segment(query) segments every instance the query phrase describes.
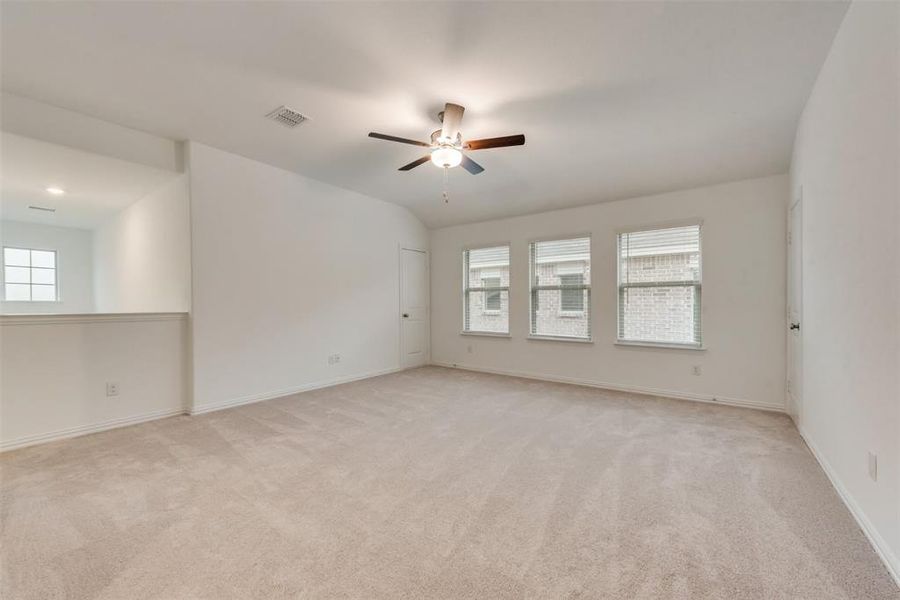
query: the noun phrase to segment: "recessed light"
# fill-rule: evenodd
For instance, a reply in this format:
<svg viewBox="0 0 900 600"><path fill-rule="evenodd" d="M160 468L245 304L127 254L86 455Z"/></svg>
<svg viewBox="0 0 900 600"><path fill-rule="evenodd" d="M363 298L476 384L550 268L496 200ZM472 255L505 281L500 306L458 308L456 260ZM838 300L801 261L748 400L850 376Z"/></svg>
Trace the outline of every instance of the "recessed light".
<svg viewBox="0 0 900 600"><path fill-rule="evenodd" d="M45 188L47 192L53 195L62 195L66 192L64 190L58 187L54 187L53 186Z"/></svg>

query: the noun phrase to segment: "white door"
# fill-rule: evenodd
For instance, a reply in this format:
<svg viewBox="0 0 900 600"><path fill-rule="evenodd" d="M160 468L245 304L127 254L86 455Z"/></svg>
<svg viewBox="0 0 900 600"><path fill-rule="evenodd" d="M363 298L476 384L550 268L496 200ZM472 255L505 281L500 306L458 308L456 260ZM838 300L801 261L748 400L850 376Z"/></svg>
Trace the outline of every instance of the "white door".
<svg viewBox="0 0 900 600"><path fill-rule="evenodd" d="M428 336L428 310L427 306L428 284L427 254L423 251L401 248L400 253L400 324L401 346L401 367L411 367L423 365L427 362Z"/></svg>
<svg viewBox="0 0 900 600"><path fill-rule="evenodd" d="M790 207L788 229L788 312L788 372L787 389L788 411L797 423L801 423L802 413L802 277L802 187L799 196Z"/></svg>

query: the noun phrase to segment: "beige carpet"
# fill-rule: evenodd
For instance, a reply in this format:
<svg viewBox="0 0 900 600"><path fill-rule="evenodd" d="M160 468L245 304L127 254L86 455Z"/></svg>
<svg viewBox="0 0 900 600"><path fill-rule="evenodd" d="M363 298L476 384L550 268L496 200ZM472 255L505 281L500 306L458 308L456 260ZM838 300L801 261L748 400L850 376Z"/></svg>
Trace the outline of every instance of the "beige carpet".
<svg viewBox="0 0 900 600"><path fill-rule="evenodd" d="M6 599L69 599L434 598L679 598L766 599L899 598L898 590L786 416L775 414L429 367L196 417L178 417L2 455L2 597Z"/></svg>

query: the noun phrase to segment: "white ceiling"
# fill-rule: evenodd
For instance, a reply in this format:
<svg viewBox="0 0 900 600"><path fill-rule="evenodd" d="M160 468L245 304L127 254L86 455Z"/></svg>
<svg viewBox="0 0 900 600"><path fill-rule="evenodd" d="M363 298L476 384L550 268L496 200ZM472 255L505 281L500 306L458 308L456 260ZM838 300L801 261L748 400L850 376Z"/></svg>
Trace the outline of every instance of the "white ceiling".
<svg viewBox="0 0 900 600"><path fill-rule="evenodd" d="M195 2L2 3L2 89L174 139L192 139L411 208L430 227L622 198L787 171L798 116L845 11L846 2L787 2L421 3ZM462 131L466 139L526 133L526 146L472 153L487 171L475 177L457 168L450 173L451 203L441 201L442 172L428 163L408 173L395 170L423 154L415 147L367 139L370 130L424 140L437 125L435 114L447 100L467 106ZM282 103L301 110L313 120L292 131L263 117Z"/></svg>
<svg viewBox="0 0 900 600"><path fill-rule="evenodd" d="M0 196L3 220L22 221L67 227L93 229L110 217L179 175L175 173L3 132L0 138L2 169L0 173ZM66 191L64 195L56 196L47 192L46 187L58 187ZM29 209L29 204L56 209L54 213Z"/></svg>

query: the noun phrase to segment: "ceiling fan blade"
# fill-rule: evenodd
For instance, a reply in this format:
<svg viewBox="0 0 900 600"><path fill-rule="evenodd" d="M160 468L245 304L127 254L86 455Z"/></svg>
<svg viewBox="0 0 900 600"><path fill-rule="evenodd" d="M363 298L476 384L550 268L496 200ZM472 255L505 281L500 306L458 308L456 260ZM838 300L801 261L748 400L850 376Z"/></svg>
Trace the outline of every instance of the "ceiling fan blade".
<svg viewBox="0 0 900 600"><path fill-rule="evenodd" d="M464 154L462 157L461 166L465 169L471 174L476 175L484 171L484 168L466 156Z"/></svg>
<svg viewBox="0 0 900 600"><path fill-rule="evenodd" d="M470 150L477 150L502 147L525 145L525 136L521 134L518 135L506 136L502 137L481 139L479 140L470 140L464 144L464 148Z"/></svg>
<svg viewBox="0 0 900 600"><path fill-rule="evenodd" d="M442 128L441 137L454 143L459 132L461 122L465 108L463 106L451 103L446 103L442 119Z"/></svg>
<svg viewBox="0 0 900 600"><path fill-rule="evenodd" d="M374 132L370 132L368 135L369 137L379 139L414 145L426 147L430 147L431 145L427 143L400 137L384 134Z"/></svg>
<svg viewBox="0 0 900 600"><path fill-rule="evenodd" d="M418 166L427 162L431 159L431 155L427 155L399 168L398 170L403 171L408 171Z"/></svg>

